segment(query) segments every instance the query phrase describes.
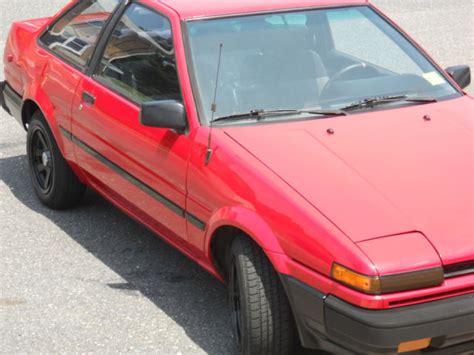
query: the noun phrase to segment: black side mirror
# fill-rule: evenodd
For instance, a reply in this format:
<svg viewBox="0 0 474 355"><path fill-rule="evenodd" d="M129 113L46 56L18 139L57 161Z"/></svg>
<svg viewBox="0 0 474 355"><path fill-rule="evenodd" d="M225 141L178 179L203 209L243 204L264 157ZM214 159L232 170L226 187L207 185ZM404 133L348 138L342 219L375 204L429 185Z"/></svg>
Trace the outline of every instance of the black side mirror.
<svg viewBox="0 0 474 355"><path fill-rule="evenodd" d="M140 117L140 121L144 126L160 128L167 128L172 129L178 132L184 132L187 126L186 112L184 106L181 102L174 100L163 100L159 101L153 101L142 104Z"/></svg>
<svg viewBox="0 0 474 355"><path fill-rule="evenodd" d="M452 77L459 86L463 89L470 85L471 81L471 74L470 67L467 65L459 65L455 66L449 67L445 69L448 74Z"/></svg>

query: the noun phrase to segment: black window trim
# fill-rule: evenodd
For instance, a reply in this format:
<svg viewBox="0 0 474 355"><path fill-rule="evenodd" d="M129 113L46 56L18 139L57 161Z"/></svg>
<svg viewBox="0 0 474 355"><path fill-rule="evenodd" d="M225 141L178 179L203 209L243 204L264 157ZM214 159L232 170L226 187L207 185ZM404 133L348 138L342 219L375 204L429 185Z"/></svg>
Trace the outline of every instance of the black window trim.
<svg viewBox="0 0 474 355"><path fill-rule="evenodd" d="M86 75L93 79L95 83L100 85L118 95L138 107L142 105L130 97L104 83L96 77L97 72L100 66L100 62L113 31L116 26L122 18L130 5L136 4L153 12L161 16L167 20L170 26L173 43L175 62L180 94L184 107L185 105L181 81L181 77L176 58L175 41L176 37L175 36L171 19L165 14L158 10L143 3L139 0L125 0L122 7L113 17L113 21L109 22L105 30L102 34L92 58L88 69ZM188 121L188 128L189 126L189 119ZM188 130L186 129L186 135Z"/></svg>
<svg viewBox="0 0 474 355"><path fill-rule="evenodd" d="M85 73L88 77L92 77L97 68L101 58L104 52L114 28L120 20L128 7L130 0L121 0L121 3L118 7L115 12L110 18L110 20L104 28L104 30L101 34L98 41L94 52L90 59Z"/></svg>
<svg viewBox="0 0 474 355"><path fill-rule="evenodd" d="M173 46L175 49L175 41L176 37L174 31L172 22L169 16L158 10L143 3L139 0L119 0L117 6L111 14L101 31L98 37L99 38L93 52L92 56L84 67L79 66L71 62L66 58L48 48L40 39L58 22L65 16L76 8L82 2L80 1L64 9L40 34L37 38L37 42L38 46L60 60L65 64L94 80L96 84L100 85L128 101L130 103L139 108L141 104L120 92L98 80L94 77L97 70L104 52L114 28L120 20L127 9L131 4L135 3L163 17L169 22L173 41ZM176 66L177 75L179 84L180 95L186 112L187 112L186 106L183 94L181 75L178 66ZM189 118L187 117L187 127L185 132L186 136L189 132ZM177 64L176 55L175 51L175 59Z"/></svg>
<svg viewBox="0 0 474 355"><path fill-rule="evenodd" d="M99 43L104 34L106 29L110 23L111 20L117 12L120 9L124 2L128 2L128 0L118 0L118 3L116 7L111 13L105 24L101 30L98 36L98 40L92 55L87 62L83 67L72 62L67 58L63 56L59 53L52 50L41 40L45 34L61 20L82 3L80 0L70 6L64 9L64 11L57 16L40 34L37 38L37 43L39 47L45 50L52 55L71 67L80 72L87 75L87 72L92 59L94 56L97 49Z"/></svg>

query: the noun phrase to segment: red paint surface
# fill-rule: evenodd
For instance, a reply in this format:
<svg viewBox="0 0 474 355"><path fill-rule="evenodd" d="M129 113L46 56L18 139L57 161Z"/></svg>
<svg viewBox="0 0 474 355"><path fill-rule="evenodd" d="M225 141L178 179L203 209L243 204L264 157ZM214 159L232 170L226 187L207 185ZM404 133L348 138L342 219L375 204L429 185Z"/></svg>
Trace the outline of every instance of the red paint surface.
<svg viewBox="0 0 474 355"><path fill-rule="evenodd" d="M241 229L261 245L278 271L291 275L320 290L366 308L389 308L392 302L413 303L419 297L434 299L472 291L474 276L469 275L448 279L439 287L380 296L365 295L336 283L329 278L331 265L335 261L366 275L386 274L474 259L474 102L469 96L443 102L320 120L242 127L214 128L212 146L214 153L209 166L204 165L209 128L199 124L188 73L181 32L181 18L292 8L364 3L360 1L273 0L266 2L248 1L211 1L165 0L164 2L144 1L169 17L173 27L178 68L189 124L189 134L179 135L168 130L142 127L138 121L139 108L67 65L37 45L36 39L51 19L33 20L14 24L6 46L5 59L5 78L25 99L35 101L45 115L65 156L81 178L132 217L140 221L219 278L210 253L211 241L218 227L231 226ZM103 155L206 223L206 230L202 231L175 214L60 135L58 125L65 127ZM95 105L78 112L83 89L97 96ZM334 135L326 135L327 128L334 129ZM422 118L428 114L432 119L428 122Z"/></svg>
<svg viewBox="0 0 474 355"><path fill-rule="evenodd" d="M163 0L163 3L171 8L175 9L181 18L185 19L244 13L259 12L278 10L308 8L312 7L325 6L362 5L367 5L367 0L299 0L295 1L281 0L269 0L265 1L245 0L233 1L211 0L198 1L188 0ZM153 4L154 0L146 0L147 3Z"/></svg>

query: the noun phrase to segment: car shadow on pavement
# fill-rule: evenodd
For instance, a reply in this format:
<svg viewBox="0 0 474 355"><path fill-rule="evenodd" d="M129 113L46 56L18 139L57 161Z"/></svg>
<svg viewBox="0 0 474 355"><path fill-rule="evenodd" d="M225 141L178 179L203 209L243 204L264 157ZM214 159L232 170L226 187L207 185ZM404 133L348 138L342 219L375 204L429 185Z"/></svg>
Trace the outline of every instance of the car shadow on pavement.
<svg viewBox="0 0 474 355"><path fill-rule="evenodd" d="M141 225L133 220L95 193L89 190L80 206L71 210L63 211L50 210L39 202L31 186L26 156L22 155L0 159L0 180L6 184L14 196L29 209L46 217L89 252L120 276L125 281L118 283L108 283L104 282L103 286L118 292L139 293L151 301L185 331L188 337L208 354L228 354L232 352L232 343L226 291L224 286L195 263L179 252ZM312 351L302 351L298 354L312 354Z"/></svg>
<svg viewBox="0 0 474 355"><path fill-rule="evenodd" d="M26 155L0 159L0 178L8 187L14 196L29 209L44 216L54 223L73 239L121 277L125 282L102 285L116 292L139 293L146 297L184 329L188 337L206 352L212 354L231 353L231 335L225 287L192 261L143 227L131 219L93 192L88 191L81 206L67 211L53 211L43 206L36 197L30 183L27 167Z"/></svg>

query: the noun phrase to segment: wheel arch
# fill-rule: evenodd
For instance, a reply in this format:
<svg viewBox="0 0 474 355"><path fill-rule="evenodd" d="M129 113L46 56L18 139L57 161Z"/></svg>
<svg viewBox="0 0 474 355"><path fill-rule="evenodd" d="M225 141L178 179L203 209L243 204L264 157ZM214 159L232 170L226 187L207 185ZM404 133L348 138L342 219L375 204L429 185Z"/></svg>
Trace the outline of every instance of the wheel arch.
<svg viewBox="0 0 474 355"><path fill-rule="evenodd" d="M28 128L28 124L31 118L36 111L42 111L38 104L33 100L31 99L25 99L22 105L21 112L22 123L26 131Z"/></svg>
<svg viewBox="0 0 474 355"><path fill-rule="evenodd" d="M265 220L254 211L243 207L227 207L219 210L214 214L210 221L206 241L205 249L209 260L221 275L226 279L226 265L228 254L232 241L238 236L244 236L250 239L258 245L265 253L276 270L280 269L280 265L281 259L273 257L274 255L285 254L278 239Z"/></svg>
<svg viewBox="0 0 474 355"><path fill-rule="evenodd" d="M36 106L40 110L47 121L50 127L53 128L55 124L55 109L47 93L46 93L38 82L35 81L30 84L25 92L23 104L22 109L22 119L25 120L24 111L25 109L32 106Z"/></svg>
<svg viewBox="0 0 474 355"><path fill-rule="evenodd" d="M55 109L46 92L38 85L31 85L25 93L22 105L21 112L22 123L27 131L28 120L29 121L34 113L38 110L41 112L47 124L51 130L56 141L61 151L64 153L63 141L56 120Z"/></svg>

